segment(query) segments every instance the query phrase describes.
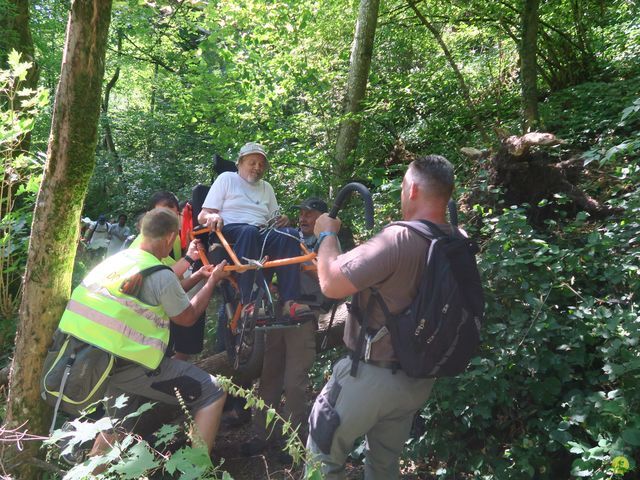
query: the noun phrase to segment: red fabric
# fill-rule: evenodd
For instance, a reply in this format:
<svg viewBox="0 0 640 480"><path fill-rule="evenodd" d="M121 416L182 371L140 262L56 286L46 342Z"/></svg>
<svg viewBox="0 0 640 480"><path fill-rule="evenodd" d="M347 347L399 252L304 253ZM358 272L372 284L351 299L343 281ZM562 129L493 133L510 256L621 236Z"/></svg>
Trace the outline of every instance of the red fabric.
<svg viewBox="0 0 640 480"><path fill-rule="evenodd" d="M192 230L192 208L191 204L187 202L184 207L182 213L182 224L180 233L181 241L181 247L184 251L190 242L190 234Z"/></svg>

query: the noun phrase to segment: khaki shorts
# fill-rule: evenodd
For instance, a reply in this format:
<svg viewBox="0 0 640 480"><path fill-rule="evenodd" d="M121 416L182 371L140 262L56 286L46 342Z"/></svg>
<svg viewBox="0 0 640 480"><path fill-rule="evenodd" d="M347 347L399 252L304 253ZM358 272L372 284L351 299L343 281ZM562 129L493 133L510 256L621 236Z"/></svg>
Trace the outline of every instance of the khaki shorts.
<svg viewBox="0 0 640 480"><path fill-rule="evenodd" d="M190 363L165 357L156 370L149 370L135 363L119 359L113 372L109 378L106 393L108 399L106 408L110 416L117 418L121 418L134 411L142 404L148 401L153 401L173 405L179 405L175 390L179 391L184 402L192 414L210 405L223 396L224 392L214 377ZM126 407L115 408L116 399L123 394L129 397Z"/></svg>

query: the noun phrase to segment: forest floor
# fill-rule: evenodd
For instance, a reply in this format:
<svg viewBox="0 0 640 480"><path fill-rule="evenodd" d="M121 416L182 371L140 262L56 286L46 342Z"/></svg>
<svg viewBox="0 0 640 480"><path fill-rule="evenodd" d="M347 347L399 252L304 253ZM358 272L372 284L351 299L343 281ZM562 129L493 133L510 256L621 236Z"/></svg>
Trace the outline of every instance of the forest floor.
<svg viewBox="0 0 640 480"><path fill-rule="evenodd" d="M262 454L251 456L244 455L241 450L241 445L253 437L251 422L247 423L237 426L222 425L217 437L214 452L214 464L220 465L221 459L224 459L221 469L229 473L234 480L301 480L304 475L304 469L302 465L293 465L289 462L283 461L281 448L278 442L271 442L267 448ZM347 480L363 479L363 467L361 462L346 462ZM412 469L406 468L400 478L404 480L425 480L434 478L421 469ZM416 470L410 474L409 470Z"/></svg>
<svg viewBox="0 0 640 480"><path fill-rule="evenodd" d="M303 465L293 465L282 458L282 453L280 442L270 442L266 450L261 454L250 456L244 455L241 450L241 445L251 439L253 435L251 422L236 426L230 426L223 424L216 439L216 445L214 449L214 464L220 465L221 458L225 460L220 468L227 472L236 480L297 480L303 478L304 470ZM348 479L362 478L362 466L348 464Z"/></svg>
<svg viewBox="0 0 640 480"><path fill-rule="evenodd" d="M228 472L234 480L298 480L304 477L304 465L293 465L282 458L281 441L270 441L265 451L259 455L247 456L241 450L242 444L250 440L254 436L251 421L237 425L238 422L229 422L231 413L225 411L220 429L216 438L213 457L214 465L221 465L221 470ZM425 472L423 468L408 467L403 469L402 480L426 480L434 477ZM347 480L363 479L363 466L361 462L355 460L346 462ZM213 327L205 338L204 352L198 357L202 358L214 354L215 335ZM208 318L217 318L218 308L216 302L211 302L208 309ZM319 392L310 391L308 394L309 404L307 408L311 409L311 402Z"/></svg>

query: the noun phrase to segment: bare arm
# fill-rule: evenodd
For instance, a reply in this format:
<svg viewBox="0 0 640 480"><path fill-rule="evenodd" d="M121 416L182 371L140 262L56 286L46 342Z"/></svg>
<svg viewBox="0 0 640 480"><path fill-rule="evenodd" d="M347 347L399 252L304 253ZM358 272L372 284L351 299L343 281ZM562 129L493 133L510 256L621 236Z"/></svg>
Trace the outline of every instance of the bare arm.
<svg viewBox="0 0 640 480"><path fill-rule="evenodd" d="M227 272L222 271L227 261L223 261L216 266L202 289L191 299L190 304L185 310L178 315L170 318L175 324L182 326L190 326L194 324L200 316L206 309L210 299L218 282L230 274Z"/></svg>
<svg viewBox="0 0 640 480"><path fill-rule="evenodd" d="M198 216L198 222L203 225L210 227L215 230L222 229L224 223L220 215L218 209L206 208L202 208L202 209Z"/></svg>
<svg viewBox="0 0 640 480"><path fill-rule="evenodd" d="M183 276L186 271L191 265L183 256L182 258L178 259L175 264L173 264L171 268L180 280L184 290L188 291L193 285L187 288L184 283ZM189 245L187 250L186 255L195 260L198 256L198 245L200 241L196 239L191 241Z"/></svg>
<svg viewBox="0 0 640 480"><path fill-rule="evenodd" d="M322 293L329 298L343 298L359 291L353 284L342 272L337 257L341 253L338 240L336 235L331 235L324 238L320 246L318 253L318 277ZM324 214L317 219L314 231L317 237L323 232L331 232L338 233L341 223L339 219L332 219L326 214Z"/></svg>
<svg viewBox="0 0 640 480"><path fill-rule="evenodd" d="M197 285L200 281L209 277L214 267L210 265L204 266L187 278L182 279L180 282L182 287L185 292L187 292Z"/></svg>

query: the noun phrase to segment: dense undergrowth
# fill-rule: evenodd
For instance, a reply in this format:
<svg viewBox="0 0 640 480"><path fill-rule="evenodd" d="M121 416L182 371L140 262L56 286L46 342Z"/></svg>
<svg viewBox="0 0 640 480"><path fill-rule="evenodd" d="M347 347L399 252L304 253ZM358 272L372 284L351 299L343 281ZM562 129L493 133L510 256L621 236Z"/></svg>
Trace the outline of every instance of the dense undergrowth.
<svg viewBox="0 0 640 480"><path fill-rule="evenodd" d="M578 101L564 112L572 121L560 124L563 136L582 148L588 169L585 187L594 195L624 209L624 214L596 222L583 212L569 218L562 206L569 201L561 196L548 200L556 213L541 226L533 228L528 221L530 206L504 206L503 211L491 211L477 205L469 231L482 242L480 264L485 284L487 307L482 348L469 370L459 378L439 381L426 408L421 413L422 429L412 441L407 455L413 461L425 461L440 478L620 478L628 468L627 478L637 478L640 441L640 357L637 350L640 331L640 200L639 133L638 102L626 87L637 80L617 85L587 84L562 92L550 100L549 112L557 112L569 96ZM587 108L603 102L625 107L617 110Z"/></svg>
<svg viewBox="0 0 640 480"><path fill-rule="evenodd" d="M482 347L468 371L457 379L440 380L414 427L404 458L422 469L425 477L497 479L640 478L640 360L638 344L640 324L640 191L640 79L638 68L639 27L632 17L621 27L612 23L609 46L598 44L600 73L587 82L553 92L543 91L542 127L567 142L549 151L550 158L580 156L586 166L580 187L599 200L625 208L622 214L597 221L565 207L569 200L559 195L544 201L547 222L529 222L535 206L500 204L501 192L489 183L485 164L469 161L458 153L461 146L490 147L482 143L452 75L437 48L424 40L424 33L392 21L380 30L354 174L374 189L377 227L398 216L400 182L404 165L386 163L395 140L403 140L411 152L444 154L456 164L459 195L473 188L492 194L498 207L477 206L461 220L482 247L479 259L486 290L487 310ZM286 15L258 2L251 13L220 3L221 14L210 12L212 37L199 46L205 62L191 66L189 82L180 83L163 70L152 82L160 93L156 114L148 108L143 76L153 77L136 59L117 59L123 70L110 113L118 148L118 157L100 150L85 211L92 216L123 210L130 214L143 207L150 192L167 187L186 199L193 185L210 179L211 154L218 151L229 159L241 141L259 139L274 149L271 178L279 197L292 205L308 194L329 195L331 160L340 90L345 79L352 20L342 17L343 5L331 1L322 9L308 7L317 20L296 30L299 46L291 52L285 22L256 22L255 15ZM514 47L477 35L478 50L469 46L475 37L466 30L447 32L475 94L477 111L488 127L499 125L514 132L518 129L518 85L513 71ZM11 292L16 295L27 252L28 231L41 163L34 154L25 161L15 209L0 222L3 246L12 241L11 251L2 260L12 259ZM235 16L269 35L240 50L221 42L236 30ZM11 352L17 314L15 302L0 326L2 352ZM44 150L50 119L46 110L35 125L33 150ZM347 223L354 223L358 241L371 233L358 228L360 204L354 202L342 215ZM141 30L148 16L134 16L127 14L113 20ZM334 352L317 358L318 386L335 356ZM276 79L253 74L254 63L269 67ZM65 23L49 17L44 25L61 34ZM42 55L58 71L59 59ZM55 86L55 75L49 67L49 87ZM4 155L3 174L12 160ZM21 126L23 133L32 128L31 121ZM82 278L84 264L74 275ZM2 142L16 141L3 135Z"/></svg>

